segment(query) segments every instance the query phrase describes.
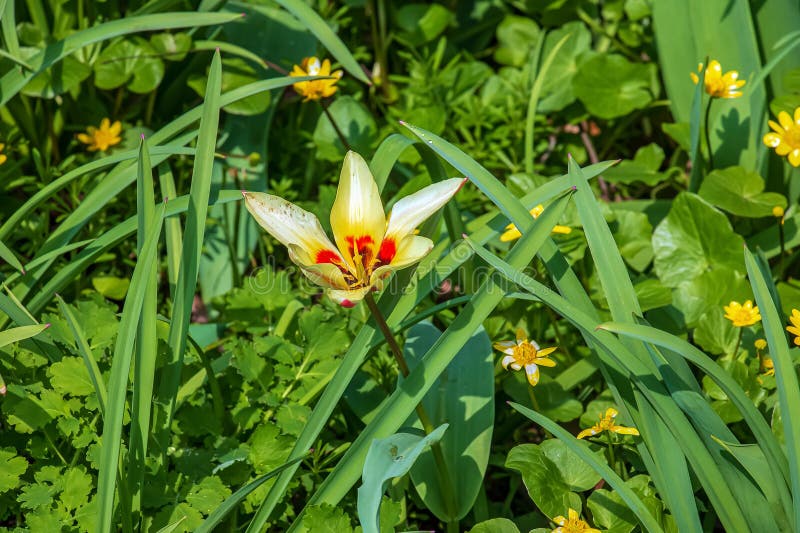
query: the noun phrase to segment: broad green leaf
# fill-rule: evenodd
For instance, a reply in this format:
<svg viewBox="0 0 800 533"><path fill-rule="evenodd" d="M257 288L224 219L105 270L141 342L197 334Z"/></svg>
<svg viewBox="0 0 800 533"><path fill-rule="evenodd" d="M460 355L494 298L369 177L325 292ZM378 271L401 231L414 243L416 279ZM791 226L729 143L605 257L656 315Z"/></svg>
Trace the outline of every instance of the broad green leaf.
<svg viewBox="0 0 800 533"><path fill-rule="evenodd" d="M547 456L542 448L534 444L522 444L510 449L505 463L506 467L520 472L524 483L532 500L543 513L550 518L564 514L570 508L580 512L582 508L581 498L577 493L572 492L571 488L563 478L558 466Z"/></svg>
<svg viewBox="0 0 800 533"><path fill-rule="evenodd" d="M341 507L333 506L329 504L321 504L323 505L309 507L302 521L302 526L299 531L305 533L352 533L353 530L350 518ZM364 532L377 531L364 528Z"/></svg>
<svg viewBox="0 0 800 533"><path fill-rule="evenodd" d="M408 3L397 9L395 16L398 28L403 31L398 33L398 38L409 43L413 46L422 45L433 40L441 34L454 19L454 15L445 7L439 4Z"/></svg>
<svg viewBox="0 0 800 533"><path fill-rule="evenodd" d="M371 153L371 146L377 134L377 126L374 118L364 105L350 96L343 96L338 98L329 106L328 110L336 124L347 140L352 149L360 153ZM324 160L340 162L346 150L326 113L320 115L313 133L314 142L317 147L317 157Z"/></svg>
<svg viewBox="0 0 800 533"><path fill-rule="evenodd" d="M164 59L170 61L180 61L184 59L192 46L192 38L186 33L182 32L174 33L165 32L152 35L149 40L150 44L157 53L161 54Z"/></svg>
<svg viewBox="0 0 800 533"><path fill-rule="evenodd" d="M705 177L698 193L704 199L713 205L735 215L754 218L772 216L772 209L777 206L783 208L787 205L785 197L778 193L764 192L765 180L757 173L739 166L724 169L714 170Z"/></svg>
<svg viewBox="0 0 800 533"><path fill-rule="evenodd" d="M636 182L640 182L650 186L654 186L670 177L672 173L659 171L665 158L664 150L654 142L638 149L632 160L623 160L618 164L608 170L604 175L604 179L612 183L621 183L628 184Z"/></svg>
<svg viewBox="0 0 800 533"><path fill-rule="evenodd" d="M48 372L53 388L58 392L65 395L80 396L86 396L96 391L84 362L80 357L66 357L59 361L54 363L48 368Z"/></svg>
<svg viewBox="0 0 800 533"><path fill-rule="evenodd" d="M439 385L426 395L422 403L435 426L446 422L454 429L444 434L440 442L456 503L455 516L450 516L443 489L436 474L437 467L431 451L424 452L411 470L411 477L417 491L429 510L445 523L463 518L471 508L482 485L489 458L494 420L494 382L492 378L494 365L491 342L483 328L479 328L453 359L439 379ZM410 328L404 348L409 368L413 369L421 363L421 359L441 336L441 332L430 323L424 322Z"/></svg>
<svg viewBox="0 0 800 533"><path fill-rule="evenodd" d="M576 95L591 114L604 119L612 119L626 115L635 110L644 108L652 101L657 92L653 86L655 82L655 64L633 63L621 55L609 54L596 54L581 63L573 79L573 87Z"/></svg>
<svg viewBox="0 0 800 533"><path fill-rule="evenodd" d="M28 461L23 457L18 456L15 448L11 447L0 448L0 463L4 465L0 472L0 494L16 488L20 483L20 477L25 473L28 468Z"/></svg>
<svg viewBox="0 0 800 533"><path fill-rule="evenodd" d="M164 62L159 58L156 50L143 37L135 36L117 41L103 50L94 65L95 79L95 85L102 89L115 89L124 85L132 92L140 94L145 94L154 90L160 83L164 75Z"/></svg>
<svg viewBox="0 0 800 533"><path fill-rule="evenodd" d="M364 463L362 479L362 484L358 490L358 510L359 518L365 533L379 533L380 529L379 518L379 510L381 499L389 481L394 478L404 475L410 470L423 451L428 447L441 440L448 426L444 424L439 426L428 435L407 433L398 433L383 439L376 439L372 441Z"/></svg>
<svg viewBox="0 0 800 533"><path fill-rule="evenodd" d="M602 528L608 533L629 533L636 525L636 518L632 511L629 510L620 496L615 492L600 488L593 491L587 499L587 505L592 515L595 525Z"/></svg>
<svg viewBox="0 0 800 533"><path fill-rule="evenodd" d="M715 209L698 196L691 193L681 193L674 201L668 216L657 226L653 234L654 265L657 275L666 286L674 287L696 278L705 272L712 271L723 267L733 270L743 271L744 267L741 252L744 240L734 232L726 216Z"/></svg>
<svg viewBox="0 0 800 533"><path fill-rule="evenodd" d="M546 35L542 53L543 57L548 57L565 36L570 35L558 51L544 81L541 98L538 107L541 112L546 113L560 110L573 103L576 98L573 86L573 80L579 70L578 63L580 56L589 49L592 39L590 30L580 21L571 21L553 30Z"/></svg>
<svg viewBox="0 0 800 533"><path fill-rule="evenodd" d="M64 57L61 64L47 69L39 73L28 82L21 91L23 95L50 99L75 89L92 74L92 67L72 56ZM37 48L23 47L21 51L22 57L26 59L32 58L41 51Z"/></svg>
<svg viewBox="0 0 800 533"><path fill-rule="evenodd" d="M752 292L742 272L721 267L703 273L691 280L679 284L674 291L674 305L682 312L687 326L695 327L702 316L709 312L718 311L722 312L722 308L733 300L742 303L748 299L752 299Z"/></svg>
<svg viewBox="0 0 800 533"><path fill-rule="evenodd" d="M130 283L130 279L111 276L96 276L92 278L92 285L101 295L114 300L123 300L128 290Z"/></svg>
<svg viewBox="0 0 800 533"><path fill-rule="evenodd" d="M494 58L499 64L520 67L524 65L541 34L540 28L531 18L514 15L506 15L496 30L498 45L494 52Z"/></svg>
<svg viewBox="0 0 800 533"><path fill-rule="evenodd" d="M630 267L639 272L644 272L653 259L652 233L653 229L646 214L621 209L614 211L614 221L612 228L614 239L618 246L620 254Z"/></svg>
<svg viewBox="0 0 800 533"><path fill-rule="evenodd" d="M504 518L497 518L478 523L468 533L520 533L519 529L511 520Z"/></svg>
<svg viewBox="0 0 800 533"><path fill-rule="evenodd" d="M600 475L565 443L558 439L548 439L538 445L544 453L557 467L565 484L572 490L576 492L587 491L596 485L601 479ZM601 462L605 460L602 450L598 450L596 454Z"/></svg>
<svg viewBox="0 0 800 533"><path fill-rule="evenodd" d="M241 58L235 57L223 59L222 84L222 91L226 92L244 87L259 80L263 77L263 72L258 71L247 61ZM269 92L251 96L231 103L223 107L226 112L237 115L257 115L266 111L272 100ZM187 83L200 97L205 95L207 77L200 75L191 75Z"/></svg>

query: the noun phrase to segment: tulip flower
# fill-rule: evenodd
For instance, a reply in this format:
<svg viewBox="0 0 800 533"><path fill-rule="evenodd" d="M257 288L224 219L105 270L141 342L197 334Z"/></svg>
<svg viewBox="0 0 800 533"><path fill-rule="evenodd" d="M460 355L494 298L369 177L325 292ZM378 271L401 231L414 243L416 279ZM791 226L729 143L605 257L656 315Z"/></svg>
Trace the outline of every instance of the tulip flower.
<svg viewBox="0 0 800 533"><path fill-rule="evenodd" d="M431 239L415 234L415 229L444 205L467 180L457 178L440 181L397 201L388 217L385 214L378 187L364 159L352 150L345 157L337 193L330 216L330 220L335 244L328 238L316 216L292 203L274 195L243 191L246 208L266 231L288 248L290 258L311 281L325 288L330 298L345 307L351 307L364 298L369 291L382 289L384 280L393 272L417 263L434 248Z"/></svg>

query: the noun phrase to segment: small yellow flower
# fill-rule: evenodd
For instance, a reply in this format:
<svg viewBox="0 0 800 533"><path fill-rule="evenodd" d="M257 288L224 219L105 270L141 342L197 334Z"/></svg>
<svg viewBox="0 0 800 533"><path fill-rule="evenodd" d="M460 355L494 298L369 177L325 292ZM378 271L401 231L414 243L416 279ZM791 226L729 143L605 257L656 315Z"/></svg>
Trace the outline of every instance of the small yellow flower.
<svg viewBox="0 0 800 533"><path fill-rule="evenodd" d="M768 123L773 131L768 133L763 137L763 141L766 146L775 149L776 154L780 156L786 156L790 164L795 167L800 166L800 107L795 109L793 117L785 111L781 111L778 115L778 122L770 120Z"/></svg>
<svg viewBox="0 0 800 533"><path fill-rule="evenodd" d="M775 372L773 360L769 357L763 357L762 362L761 360L760 370L764 375L769 376L774 376Z"/></svg>
<svg viewBox="0 0 800 533"><path fill-rule="evenodd" d="M754 344L756 349L758 350L762 350L766 348L767 344L766 340L762 339L757 339Z"/></svg>
<svg viewBox="0 0 800 533"><path fill-rule="evenodd" d="M783 207L779 206L775 206L774 208L773 206L772 212L773 216L777 218L783 218L785 213L785 211Z"/></svg>
<svg viewBox="0 0 800 533"><path fill-rule="evenodd" d="M121 142L121 121L116 121L112 124L108 118L103 118L98 129L91 125L87 129L87 133L81 133L77 135L78 140L87 145L88 151L106 151L108 148Z"/></svg>
<svg viewBox="0 0 800 533"><path fill-rule="evenodd" d="M791 334L795 336L793 341L795 345L800 346L800 312L796 309L792 309L792 314L789 318L791 325L786 327L786 330Z"/></svg>
<svg viewBox="0 0 800 533"><path fill-rule="evenodd" d="M557 516L552 521L560 527L553 529L551 533L601 533L600 530L590 527L588 523L581 519L579 513L571 508L568 510L568 518L561 516Z"/></svg>
<svg viewBox="0 0 800 533"><path fill-rule="evenodd" d="M516 371L520 370L524 367L527 379L531 386L536 386L540 378L539 365L548 367L552 367L556 366L556 362L546 356L553 352L558 348L552 347L541 349L536 342L528 340L523 330L518 329L516 333L517 338L516 341L502 341L493 344L494 348L502 352L507 355L501 361L503 368L507 370L509 366Z"/></svg>
<svg viewBox="0 0 800 533"><path fill-rule="evenodd" d="M332 76L336 79L317 80L298 82L293 84L294 90L299 94L304 97L304 101L318 100L332 96L338 89L335 85L344 73L340 70L331 73L331 65L328 59L321 61L315 57L308 57L303 59L300 66L294 65L293 69L289 75L292 77L311 76Z"/></svg>
<svg viewBox="0 0 800 533"><path fill-rule="evenodd" d="M509 242L517 239L521 237L521 233L513 223L507 226L505 232L501 235L500 240L503 242ZM569 234L572 230L571 228L564 226L556 225L552 231L553 233L564 234ZM544 208L541 204L534 207L530 212L534 219L539 217L542 213Z"/></svg>
<svg viewBox="0 0 800 533"><path fill-rule="evenodd" d="M615 418L618 414L617 410L613 408L608 408L603 416L601 416L598 422L591 427L580 432L577 437L578 439L582 439L588 436L593 436L605 431L609 431L615 433L629 435L639 435L638 430L634 428L615 425Z"/></svg>
<svg viewBox="0 0 800 533"><path fill-rule="evenodd" d="M5 143L0 143L0 165L4 164L7 160L7 156L6 155L2 153L5 147Z"/></svg>
<svg viewBox="0 0 800 533"><path fill-rule="evenodd" d="M739 75L738 71L732 70L723 75L720 63L715 60L711 60L705 73L704 84L705 92L712 97L721 98L736 98L741 97L743 93L737 90L746 84L745 80L738 80ZM696 85L699 81L699 76L693 72L689 75ZM698 72L702 72L704 64L700 63L698 67Z"/></svg>
<svg viewBox="0 0 800 533"><path fill-rule="evenodd" d="M760 321L761 317L757 306L753 306L752 301L748 300L743 305L735 301L731 301L729 305L723 307L725 313L724 317L732 322L735 327L744 327L752 325Z"/></svg>

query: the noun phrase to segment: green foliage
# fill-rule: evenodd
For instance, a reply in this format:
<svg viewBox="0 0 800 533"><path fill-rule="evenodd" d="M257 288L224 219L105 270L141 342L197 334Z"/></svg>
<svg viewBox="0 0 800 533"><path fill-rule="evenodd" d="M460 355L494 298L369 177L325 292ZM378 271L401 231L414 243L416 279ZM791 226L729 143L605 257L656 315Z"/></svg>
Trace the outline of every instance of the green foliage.
<svg viewBox="0 0 800 533"><path fill-rule="evenodd" d="M73 2L35 0L0 4L0 402L0 531L452 531L549 532L573 508L589 526L606 531L795 531L800 520L797 343L785 326L800 304L798 172L763 141L769 120L800 105L799 6L788 0L755 3L614 1L336 2ZM410 368L403 377L381 326L364 304L341 309L296 268L297 253L262 231L241 202L241 190L269 191L316 215L328 235L342 157L352 148L369 160L384 203L397 211L401 198L451 176L470 180L451 202L417 229L434 244L419 264L388 277L376 301ZM555 347L535 387L491 344L513 339L518 328L541 348ZM285 75L311 55L344 72L332 97L305 102L292 85L316 78ZM688 74L713 59L745 81L742 99L711 98ZM605 432L580 441L573 435L597 423L611 407L620 412L615 423L639 429L638 437ZM741 328L725 317L724 305L749 300L758 306L762 319ZM104 119L121 124L120 139L95 152L86 143ZM500 239L510 222L520 230L520 239Z"/></svg>

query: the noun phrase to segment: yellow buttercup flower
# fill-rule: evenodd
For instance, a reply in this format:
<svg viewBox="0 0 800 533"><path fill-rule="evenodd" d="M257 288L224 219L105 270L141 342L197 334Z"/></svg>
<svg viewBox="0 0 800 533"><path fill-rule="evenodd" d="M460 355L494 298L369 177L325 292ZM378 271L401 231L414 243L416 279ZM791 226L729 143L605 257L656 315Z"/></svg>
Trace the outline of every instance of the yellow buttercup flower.
<svg viewBox="0 0 800 533"><path fill-rule="evenodd" d="M465 183L466 179L454 178L435 183L397 201L388 217L385 214L378 187L364 159L351 150L345 157L337 192L330 216L335 245L329 239L315 215L277 196L261 193L242 191L247 209L262 227L289 250L289 257L310 280L326 289L329 296L342 306L352 307L366 295L368 291L381 289L384 281L393 271L408 267L420 261L434 247L431 239L413 234L416 228L446 203Z"/></svg>
<svg viewBox="0 0 800 533"><path fill-rule="evenodd" d="M617 410L613 408L608 408L596 424L591 427L580 432L577 436L578 439L582 439L588 436L593 436L603 432L604 431L609 431L615 433L629 435L640 435L636 428L614 425L615 418L618 414Z"/></svg>
<svg viewBox="0 0 800 533"><path fill-rule="evenodd" d="M775 372L773 360L769 357L764 357L761 362L760 366L760 370L764 375L769 376L774 376Z"/></svg>
<svg viewBox="0 0 800 533"><path fill-rule="evenodd" d="M588 523L581 519L579 513L570 507L568 513L568 519L563 516L558 516L553 519L553 522L560 527L553 529L551 533L601 533L600 530L590 527Z"/></svg>
<svg viewBox="0 0 800 533"><path fill-rule="evenodd" d="M755 348L758 350L762 350L766 348L767 344L766 340L762 339L757 339L754 344Z"/></svg>
<svg viewBox="0 0 800 533"><path fill-rule="evenodd" d="M503 368L507 370L509 366L516 371L520 370L524 367L527 380L531 386L536 386L540 378L539 366L552 367L556 366L556 362L546 356L557 350L557 347L552 347L541 349L537 343L533 341L529 341L522 329L518 329L516 333L516 341L502 341L493 344L494 348L502 352L507 355L501 361Z"/></svg>
<svg viewBox="0 0 800 533"><path fill-rule="evenodd" d="M796 309L792 309L792 313L789 318L791 325L786 327L786 330L791 334L795 336L793 340L795 345L800 346L800 312Z"/></svg>
<svg viewBox="0 0 800 533"><path fill-rule="evenodd" d="M521 233L513 223L507 226L505 232L501 235L500 240L503 242L509 242L517 239L521 237ZM553 233L564 234L569 234L572 230L571 228L564 226L556 225L552 231ZM543 213L544 208L541 204L534 207L529 213L535 218L537 218Z"/></svg>
<svg viewBox="0 0 800 533"><path fill-rule="evenodd" d="M780 156L786 156L790 164L795 167L800 166L800 107L795 109L793 117L785 111L781 111L778 115L778 122L770 120L768 124L773 131L768 133L763 137L763 141L766 146L775 149L776 154Z"/></svg>
<svg viewBox="0 0 800 533"><path fill-rule="evenodd" d="M724 317L732 322L735 327L744 327L752 325L760 321L761 317L757 306L753 305L752 301L748 300L743 305L735 301L731 301L729 305L723 307L725 313Z"/></svg>
<svg viewBox="0 0 800 533"><path fill-rule="evenodd" d="M332 76L336 79L315 80L298 82L293 84L294 90L299 94L304 97L304 101L314 100L318 100L332 96L338 89L335 85L344 73L340 70L331 72L331 62L327 59L321 61L315 57L308 57L302 60L301 65L295 65L289 75L292 77L309 76Z"/></svg>
<svg viewBox="0 0 800 533"><path fill-rule="evenodd" d="M774 208L773 206L772 212L773 216L777 218L783 218L785 213L785 211L783 207L779 206L775 206Z"/></svg>
<svg viewBox="0 0 800 533"><path fill-rule="evenodd" d="M78 140L87 145L88 151L106 151L110 147L120 143L121 121L116 121L112 124L108 118L103 118L98 129L91 125L87 129L87 133L81 133L77 135Z"/></svg>
<svg viewBox="0 0 800 533"><path fill-rule="evenodd" d="M715 60L711 60L705 73L704 84L705 92L712 97L719 98L736 98L741 97L743 93L737 90L746 84L745 80L738 80L739 75L738 71L732 70L723 74L720 63ZM699 81L699 75L693 72L689 75L696 85ZM704 64L700 63L698 67L698 72L702 72Z"/></svg>
<svg viewBox="0 0 800 533"><path fill-rule="evenodd" d="M7 160L7 156L3 153L2 153L5 147L5 143L0 143L0 165L4 164Z"/></svg>

